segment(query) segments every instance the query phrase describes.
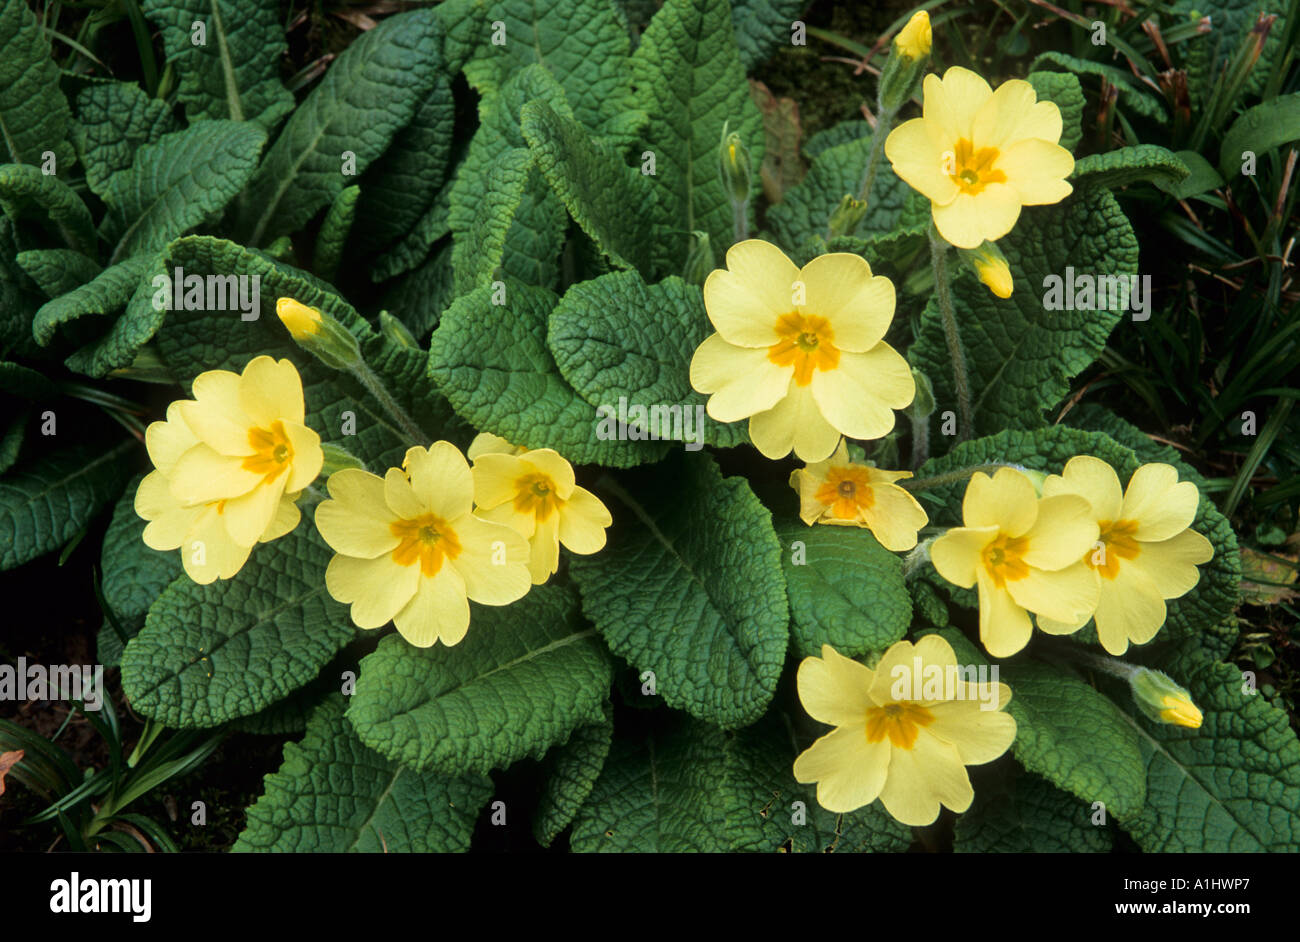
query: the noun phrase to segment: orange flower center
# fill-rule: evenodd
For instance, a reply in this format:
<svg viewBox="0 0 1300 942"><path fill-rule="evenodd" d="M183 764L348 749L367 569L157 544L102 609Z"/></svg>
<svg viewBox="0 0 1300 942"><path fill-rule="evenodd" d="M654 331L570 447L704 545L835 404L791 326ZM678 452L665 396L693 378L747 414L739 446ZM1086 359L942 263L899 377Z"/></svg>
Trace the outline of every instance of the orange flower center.
<svg viewBox="0 0 1300 942"><path fill-rule="evenodd" d="M1139 523L1134 520L1103 520L1098 523L1100 530L1099 541L1103 546L1095 546L1085 554L1085 563L1105 578L1114 580L1119 572L1121 559L1132 559L1137 557L1141 551L1134 535Z"/></svg>
<svg viewBox="0 0 1300 942"><path fill-rule="evenodd" d="M899 748L910 750L914 747L918 736L919 729L934 723L935 717L929 710L913 702L890 703L882 707L872 707L867 710L866 735L868 743L876 743L888 736L892 745Z"/></svg>
<svg viewBox="0 0 1300 942"><path fill-rule="evenodd" d="M1016 581L1027 577L1030 568L1021 558L1028 548L1029 540L1024 537L1011 538L1005 534L1000 534L983 550L983 562L996 587L1004 588L1007 581Z"/></svg>
<svg viewBox="0 0 1300 942"><path fill-rule="evenodd" d="M969 139L962 138L956 141L953 166L949 176L964 192L974 195L982 191L987 184L1007 182L1005 173L993 166L1000 154L997 148L990 147L980 148L977 152Z"/></svg>
<svg viewBox="0 0 1300 942"><path fill-rule="evenodd" d="M850 465L830 468L825 481L815 494L818 502L829 507L831 511L831 516L837 519L855 519L861 510L869 509L874 503L874 495L866 467Z"/></svg>
<svg viewBox="0 0 1300 942"><path fill-rule="evenodd" d="M814 369L829 370L837 368L841 352L833 344L834 334L829 322L826 318L815 315L790 312L779 317L775 327L776 333L781 339L769 348L768 359L778 366L793 366L795 383L800 386L810 385Z"/></svg>
<svg viewBox="0 0 1300 942"><path fill-rule="evenodd" d="M390 524L390 532L399 539L399 544L392 552L392 558L398 565L409 566L419 562L423 576L433 576L441 569L444 559L455 559L461 552L462 548L455 532L442 518L432 514L424 514L416 518L398 520Z"/></svg>
<svg viewBox="0 0 1300 942"><path fill-rule="evenodd" d="M277 420L267 429L255 427L249 429L248 436L250 444L254 450L254 454L245 458L241 465L244 470L263 475L263 483L270 483L288 468L294 456L293 448L281 421Z"/></svg>
<svg viewBox="0 0 1300 942"><path fill-rule="evenodd" d="M554 482L546 475L539 472L532 472L515 480L516 495L513 502L516 512L524 514L533 514L538 521L544 521L557 511L561 502L556 494Z"/></svg>

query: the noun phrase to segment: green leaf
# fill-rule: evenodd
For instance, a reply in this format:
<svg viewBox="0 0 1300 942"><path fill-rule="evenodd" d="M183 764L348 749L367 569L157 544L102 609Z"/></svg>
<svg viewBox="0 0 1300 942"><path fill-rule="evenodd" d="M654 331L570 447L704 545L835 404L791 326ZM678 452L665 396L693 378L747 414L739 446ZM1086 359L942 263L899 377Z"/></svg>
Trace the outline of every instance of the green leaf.
<svg viewBox="0 0 1300 942"><path fill-rule="evenodd" d="M271 0L142 0L141 8L159 28L168 63L175 67L179 80L178 95L190 123L206 119L225 119L255 122L268 130L293 107L293 95L281 84L279 64L287 49L279 5ZM193 24L203 23L206 42L195 45Z"/></svg>
<svg viewBox="0 0 1300 942"><path fill-rule="evenodd" d="M651 21L631 59L637 104L650 116L638 150L654 152L657 172L650 178L658 195L659 212L654 243L655 266L660 273L679 273L684 265L692 230L706 231L719 257L735 239L732 209L720 175L718 153L725 127L740 134L755 168L762 166L764 139L762 118L752 100L738 54L728 0L667 0ZM761 192L760 173L752 173L751 201Z"/></svg>
<svg viewBox="0 0 1300 942"><path fill-rule="evenodd" d="M779 48L790 41L792 25L809 6L809 0L732 0L732 18L741 62L746 72L752 71Z"/></svg>
<svg viewBox="0 0 1300 942"><path fill-rule="evenodd" d="M615 266L648 270L650 245L638 223L646 214L653 195L645 176L624 164L614 148L594 138L574 119L558 114L543 100L525 104L521 112L521 130L535 158L539 170L575 220Z"/></svg>
<svg viewBox="0 0 1300 942"><path fill-rule="evenodd" d="M468 637L453 647L414 648L398 634L389 635L361 662L360 677L347 714L363 743L414 770L433 768L445 773L486 772L528 756L539 758L553 745L565 741L576 728L601 720L612 677L610 661L594 630L581 624L572 592L555 586L534 588L525 598L506 607L473 606Z"/></svg>
<svg viewBox="0 0 1300 942"><path fill-rule="evenodd" d="M812 236L827 236L830 216L845 195L857 196L871 146L871 136L862 136L826 149L814 160L805 179L786 193L782 202L768 209L767 222L771 225L779 243L792 252ZM900 227L903 208L910 188L895 175L887 160L882 159L874 181L868 211L857 230L859 236L892 232Z"/></svg>
<svg viewBox="0 0 1300 942"><path fill-rule="evenodd" d="M259 245L278 236L295 232L322 207L329 205L349 182L343 173L345 153L355 154L355 170L360 173L383 153L394 136L410 123L423 99L437 81L440 43L438 20L430 9L422 9L391 16L353 41L328 70L320 83L294 112L262 162L250 186L242 221L249 243Z"/></svg>
<svg viewBox="0 0 1300 942"><path fill-rule="evenodd" d="M171 728L212 727L259 711L285 697L315 678L321 669L355 634L346 606L331 599L325 587L325 568L332 554L307 521L272 544L258 545L237 576L201 587L183 575L172 582L151 606L143 628L127 645L121 659L122 685L134 709Z"/></svg>
<svg viewBox="0 0 1300 942"><path fill-rule="evenodd" d="M1204 716L1202 726L1196 730L1152 722L1130 709L1147 775L1146 806L1137 813L1115 815L1146 852L1295 852L1300 849L1300 745L1284 711L1269 704L1261 694L1245 691L1245 680L1240 669L1191 652L1164 665L1167 671L1188 689Z"/></svg>
<svg viewBox="0 0 1300 942"><path fill-rule="evenodd" d="M1007 780L996 780L990 775L977 779L974 800L970 809L957 818L954 836L954 851L958 853L1109 853L1113 843L1110 832L1104 827L1092 824L1093 812L1089 805L1058 789L1040 776L1015 771Z"/></svg>
<svg viewBox="0 0 1300 942"><path fill-rule="evenodd" d="M12 569L61 547L83 530L104 506L118 496L130 472L128 464L123 459L137 444L129 439L106 451L97 453L90 445L75 445L22 465L0 478L0 571Z"/></svg>
<svg viewBox="0 0 1300 942"><path fill-rule="evenodd" d="M658 437L731 447L747 441L746 422L722 424L706 416L706 397L694 390L689 384L689 365L696 348L714 331L705 312L701 289L673 275L657 285L647 285L636 272L616 272L573 284L549 318L548 343L563 377L590 405L607 408L616 419L621 398L643 410L662 407L655 417L627 415L627 425L647 434L653 429ZM675 418L672 428L658 428L658 417L665 425Z"/></svg>
<svg viewBox="0 0 1300 942"><path fill-rule="evenodd" d="M91 214L85 204L75 191L56 176L44 174L37 166L21 164L0 164L0 209L16 224L25 217L36 217L43 223L48 220L68 246L90 257L97 257L97 243Z"/></svg>
<svg viewBox="0 0 1300 942"><path fill-rule="evenodd" d="M1093 154L1078 159L1069 179L1077 185L1094 186L1115 189L1140 181L1150 182L1163 191L1174 193L1191 172L1179 156L1157 145L1143 144L1119 149L1102 154Z"/></svg>
<svg viewBox="0 0 1300 942"><path fill-rule="evenodd" d="M390 311L400 318L418 339L426 338L440 320L442 313L450 304L454 296L454 276L451 259L453 245L447 242L414 270L390 282L381 298L380 307Z"/></svg>
<svg viewBox="0 0 1300 942"><path fill-rule="evenodd" d="M1193 105L1199 107L1214 88L1215 81L1255 25L1261 13L1277 14L1265 44L1242 90L1243 94L1257 94L1261 92L1278 56L1284 54L1287 35L1286 5L1272 3L1267 0L1176 0L1171 9L1170 14L1184 22L1208 18L1212 28L1189 39L1186 44L1184 58Z"/></svg>
<svg viewBox="0 0 1300 942"><path fill-rule="evenodd" d="M0 439L0 474L6 472L17 462L26 432L26 427L31 415L29 408L20 409L7 420L4 432Z"/></svg>
<svg viewBox="0 0 1300 942"><path fill-rule="evenodd" d="M377 253L398 244L419 222L436 200L450 170L454 123L454 101L449 80L439 73L419 104L409 124L396 134L387 150L367 170L360 180L361 193L350 243L364 253Z"/></svg>
<svg viewBox="0 0 1300 942"><path fill-rule="evenodd" d="M532 819L534 836L539 843L549 847L556 837L571 824L582 804L586 801L602 771L610 750L614 730L612 716L607 709L605 719L600 723L578 728L566 743L555 747L548 753L543 764L544 783L537 807Z"/></svg>
<svg viewBox="0 0 1300 942"><path fill-rule="evenodd" d="M525 194L534 165L533 153L523 148L513 148L499 155L489 170L482 201L478 204L473 221L464 238L454 239L452 261L455 278L455 294L465 294L480 286L489 285L498 278L505 259L507 239Z"/></svg>
<svg viewBox="0 0 1300 942"><path fill-rule="evenodd" d="M1044 73L1036 72L1043 66L1056 66L1068 73L1096 75L1104 78L1119 89L1118 105L1144 117L1163 123L1169 120L1165 108L1158 97L1143 88L1135 77L1126 69L1104 63L1087 60L1054 51L1048 51L1037 56L1030 64L1030 76Z"/></svg>
<svg viewBox="0 0 1300 942"><path fill-rule="evenodd" d="M1059 144L1073 153L1082 138L1082 121L1085 104L1085 99L1078 77L1070 72L1056 72L1036 71L1028 74L1027 80L1033 87L1039 100L1051 101L1057 105L1062 117L1063 128Z"/></svg>
<svg viewBox="0 0 1300 942"><path fill-rule="evenodd" d="M460 73L469 57L487 36L487 0L443 0L433 8L443 31L443 57L446 74L450 77Z"/></svg>
<svg viewBox="0 0 1300 942"><path fill-rule="evenodd" d="M33 335L40 345L46 346L53 340L58 327L87 315L111 315L123 309L141 286L140 280L148 268L148 256L135 256L105 269L90 280L44 304L37 312L32 324Z"/></svg>
<svg viewBox="0 0 1300 942"><path fill-rule="evenodd" d="M494 433L527 448L553 448L573 462L625 467L662 457L668 445L662 443L609 440L600 438L595 410L563 380L546 345L547 318L559 301L549 290L524 286L509 286L506 304L493 304L493 288L484 286L456 299L444 314L430 341L429 372L457 412L476 428Z"/></svg>
<svg viewBox="0 0 1300 942"><path fill-rule="evenodd" d="M413 270L425 263L431 258L430 248L450 232L449 215L450 194L453 184L448 183L416 224L390 249L376 258L371 269L372 281L383 281ZM446 249L447 264L450 268L451 253L450 249ZM440 249L433 255L441 255L445 249Z"/></svg>
<svg viewBox="0 0 1300 942"><path fill-rule="evenodd" d="M119 240L109 264L116 263L138 254L151 254L165 247L169 242L216 215L244 188L256 169L266 134L255 124L221 120L204 121L178 132L164 135L153 143L140 147L129 170L118 176L104 198L111 208L102 227L104 234Z"/></svg>
<svg viewBox="0 0 1300 942"><path fill-rule="evenodd" d="M32 402L53 398L61 394L59 387L54 382L35 370L16 363L0 361L0 393L20 398Z"/></svg>
<svg viewBox="0 0 1300 942"><path fill-rule="evenodd" d="M382 852L448 853L468 851L477 815L492 793L492 782L484 776L446 777L433 772L413 772L368 750L357 738L344 717L344 698L335 694L313 713L301 743L286 743L281 769L265 777L265 792L247 811L248 823L232 850L236 852L268 851L301 853Z"/></svg>
<svg viewBox="0 0 1300 942"><path fill-rule="evenodd" d="M571 558L570 572L581 593L584 613L599 628L612 650L640 671L654 671L657 692L672 706L729 729L745 725L760 717L774 693L786 652L788 613L780 558L781 548L772 529L771 516L742 478L724 478L711 457L695 453L625 475L610 507L616 521L607 546L598 556Z"/></svg>
<svg viewBox="0 0 1300 942"><path fill-rule="evenodd" d="M116 176L129 169L139 147L157 142L164 134L179 130L181 126L164 100L149 97L137 84L126 82L89 85L77 95L77 118L75 127L88 185L93 192L102 197L109 191Z"/></svg>
<svg viewBox="0 0 1300 942"><path fill-rule="evenodd" d="M1112 701L1067 668L1023 660L997 663L1001 673L997 680L1010 686L1013 695L1006 709L1018 723L1013 756L1028 771L1039 775L1089 804L1101 800L1109 813L1121 818L1140 813L1145 799L1146 783L1137 735L1129 719ZM990 663L983 653L954 628L938 632L953 645L960 663L979 666Z"/></svg>
<svg viewBox="0 0 1300 942"><path fill-rule="evenodd" d="M725 769L722 790L725 807L727 835L732 849L739 851L824 853L903 852L912 844L911 829L897 821L876 802L849 814L828 813L816 800L816 786L797 783L793 776L793 764L800 751L785 715L774 710L756 724L732 735L724 745Z"/></svg>
<svg viewBox="0 0 1300 942"><path fill-rule="evenodd" d="M1062 305L1070 303L1067 267L1078 275L1120 277L1124 282L1137 273L1138 242L1128 221L1110 191L1087 187L1058 206L1025 208L1013 232L999 242L1014 276L1015 289L1011 299L999 299L963 269L953 281L953 300L957 325L967 360L977 435L1010 428L1032 428L1045 424L1045 411L1056 406L1069 391L1069 380L1087 368L1101 352L1112 329L1126 316L1122 310L1051 310L1045 302L1051 290L1045 280L1053 276ZM957 411L951 364L936 299L923 312L919 337L910 349L908 360L932 379L937 405L933 441L939 441L938 424L944 411Z"/></svg>
<svg viewBox="0 0 1300 942"><path fill-rule="evenodd" d="M50 299L60 296L95 278L103 270L95 260L79 252L69 249L38 249L18 253L15 262Z"/></svg>
<svg viewBox="0 0 1300 942"><path fill-rule="evenodd" d="M780 521L776 527L792 616L791 631L793 653L800 657L821 656L822 645L829 645L848 658L881 651L902 638L911 624L912 605L904 580L901 557L884 549L869 531L852 527L821 525L808 526L798 519ZM794 542L800 541L804 546L796 550Z"/></svg>
<svg viewBox="0 0 1300 942"><path fill-rule="evenodd" d="M1300 92L1293 92L1253 106L1238 117L1224 135L1220 151L1219 169L1226 180L1233 180L1240 174L1245 151L1253 152L1257 158L1284 144L1300 139Z"/></svg>
<svg viewBox="0 0 1300 942"><path fill-rule="evenodd" d="M573 104L573 115L593 134L618 136L622 144L628 141L629 119L624 113L633 106L627 60L631 41L608 0L562 0L541 4L528 0L499 0L490 4L486 18L489 24L503 23L504 42L481 41L464 67L465 78L487 99L507 85L511 77L533 64L544 66ZM486 28L492 38L497 35L495 25Z"/></svg>
<svg viewBox="0 0 1300 942"><path fill-rule="evenodd" d="M343 189L335 199L327 213L317 237L314 251L313 268L317 275L327 280L333 280L343 255L344 246L352 226L361 189L357 184Z"/></svg>
<svg viewBox="0 0 1300 942"><path fill-rule="evenodd" d="M35 164L42 162L44 152L53 150L59 163L68 162L73 152L66 142L71 115L66 99L59 88L60 72L51 54L50 42L40 22L26 3L14 1L0 4L0 162Z"/></svg>
<svg viewBox="0 0 1300 942"><path fill-rule="evenodd" d="M574 820L569 847L576 852L650 853L725 852L729 849L720 786L725 771L722 733L714 727L694 720L675 720L667 730L653 732L642 739L616 740L596 785Z"/></svg>
<svg viewBox="0 0 1300 942"><path fill-rule="evenodd" d="M529 66L510 78L501 91L482 103L479 124L449 193L447 222L458 248L454 260L477 250L472 240L485 203L509 204L502 196L491 196L490 187L505 182L493 172L512 150L528 148L520 126L522 105L534 100L546 100L559 114L572 115L562 88L542 66ZM550 287L558 280L558 259L563 243L568 218L563 204L542 178L540 170L533 170L524 192L512 214L501 262L504 274L526 284ZM457 283L469 284L457 264Z"/></svg>
<svg viewBox="0 0 1300 942"><path fill-rule="evenodd" d="M1207 193L1223 185L1224 180L1209 162L1197 152L1188 150L1176 151L1176 155L1190 171L1189 176L1171 190L1171 195L1180 200Z"/></svg>
<svg viewBox="0 0 1300 942"><path fill-rule="evenodd" d="M122 497L116 504L102 544L100 561L102 572L101 590L112 615L127 635L132 638L143 626L150 607L170 584L184 574L179 553L154 551L143 543L143 534L147 522L135 512L134 503L136 492L144 475L136 475L126 486ZM100 656L108 665L115 666L121 657L122 643L106 619L105 626L100 635Z"/></svg>

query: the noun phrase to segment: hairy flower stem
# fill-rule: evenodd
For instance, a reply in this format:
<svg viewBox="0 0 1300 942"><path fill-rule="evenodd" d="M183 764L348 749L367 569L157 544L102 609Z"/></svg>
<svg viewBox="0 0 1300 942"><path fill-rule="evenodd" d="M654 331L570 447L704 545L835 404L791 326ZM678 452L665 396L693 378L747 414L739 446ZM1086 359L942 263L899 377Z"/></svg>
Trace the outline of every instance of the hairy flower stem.
<svg viewBox="0 0 1300 942"><path fill-rule="evenodd" d="M1052 645L1049 656L1054 660L1070 662L1089 667L1112 676L1128 681L1143 669L1138 665L1131 664L1115 658L1094 653L1085 649L1080 645L1072 643Z"/></svg>
<svg viewBox="0 0 1300 942"><path fill-rule="evenodd" d="M867 162L859 186L858 199L864 202L869 202L869 197L879 166L884 147L884 142L893 125L897 110L882 110L878 115L876 126L873 131L872 144Z"/></svg>
<svg viewBox="0 0 1300 942"><path fill-rule="evenodd" d="M351 365L351 371L401 428L411 440L409 444L427 446L430 442L430 438L392 396L383 385L379 378L364 361L359 359Z"/></svg>
<svg viewBox="0 0 1300 942"><path fill-rule="evenodd" d="M910 491L923 491L963 481L967 479L977 472L983 472L991 474L1001 468L1019 468L1013 464L993 462L969 466L961 468L935 476L924 478L900 479L897 484Z"/></svg>
<svg viewBox="0 0 1300 942"><path fill-rule="evenodd" d="M914 470L918 469L929 457L929 416L922 417L911 414L912 434L911 465Z"/></svg>
<svg viewBox="0 0 1300 942"><path fill-rule="evenodd" d="M748 237L747 206L748 200L738 201L732 200L733 216L734 240L737 243L745 241Z"/></svg>
<svg viewBox="0 0 1300 942"><path fill-rule="evenodd" d="M933 269L938 300L946 343L952 363L954 383L958 400L959 424L957 439L959 443L968 439L973 431L971 396L965 356L962 346L952 302L950 278L946 255L949 245L940 237L932 223L929 234Z"/></svg>

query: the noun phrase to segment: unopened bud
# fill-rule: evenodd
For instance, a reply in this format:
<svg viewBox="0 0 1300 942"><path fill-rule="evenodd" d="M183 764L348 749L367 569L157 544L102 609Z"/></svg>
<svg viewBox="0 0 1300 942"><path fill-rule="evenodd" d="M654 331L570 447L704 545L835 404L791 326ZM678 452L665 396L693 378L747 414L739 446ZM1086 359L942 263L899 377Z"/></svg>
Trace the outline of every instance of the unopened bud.
<svg viewBox="0 0 1300 942"><path fill-rule="evenodd" d="M1013 292L1013 277L1007 260L994 242L985 241L976 249L959 249L959 253L963 261L971 268L982 283L996 296L1003 299L1009 298Z"/></svg>
<svg viewBox="0 0 1300 942"><path fill-rule="evenodd" d="M829 234L832 239L841 236L851 236L867 212L867 203L850 195L846 194L831 215L829 223Z"/></svg>
<svg viewBox="0 0 1300 942"><path fill-rule="evenodd" d="M751 175L750 157L738 133L732 132L725 135L720 146L719 155L720 175L730 199L736 203L743 203L750 197Z"/></svg>
<svg viewBox="0 0 1300 942"><path fill-rule="evenodd" d="M683 272L684 280L692 284L703 285L709 274L717 267L709 236L705 231L696 230L691 232L691 242Z"/></svg>
<svg viewBox="0 0 1300 942"><path fill-rule="evenodd" d="M932 42L932 32L928 13L923 10L916 12L904 27L894 38L890 54L880 77L878 100L879 108L882 113L895 113L914 93L922 78L929 61Z"/></svg>
<svg viewBox="0 0 1300 942"><path fill-rule="evenodd" d="M282 297L277 300L276 313L297 344L333 369L351 369L362 361L359 346L355 337L337 320L291 298Z"/></svg>
<svg viewBox="0 0 1300 942"><path fill-rule="evenodd" d="M1130 686L1136 703L1144 715L1156 722L1196 729L1202 725L1203 715L1192 699L1190 693L1162 672L1144 667L1137 669L1130 678Z"/></svg>
<svg viewBox="0 0 1300 942"><path fill-rule="evenodd" d="M379 313L379 325L381 334L391 341L401 346L415 348L419 346L414 336L402 321L390 314L386 310Z"/></svg>

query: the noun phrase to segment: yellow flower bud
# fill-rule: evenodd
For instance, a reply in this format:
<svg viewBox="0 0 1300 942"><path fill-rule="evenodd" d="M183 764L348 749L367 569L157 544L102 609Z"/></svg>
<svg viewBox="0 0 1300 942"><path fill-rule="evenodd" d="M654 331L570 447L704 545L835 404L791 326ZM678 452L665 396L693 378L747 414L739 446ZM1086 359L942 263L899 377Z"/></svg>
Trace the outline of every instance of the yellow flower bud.
<svg viewBox="0 0 1300 942"><path fill-rule="evenodd" d="M915 60L929 55L932 44L932 31L930 19L927 10L918 10L894 39L894 48L896 53Z"/></svg>
<svg viewBox="0 0 1300 942"><path fill-rule="evenodd" d="M994 242L986 241L976 249L963 249L959 250L962 257L973 270L981 282L996 296L1003 299L1009 298L1013 292L1013 278L1008 262Z"/></svg>
<svg viewBox="0 0 1300 942"><path fill-rule="evenodd" d="M1130 676L1129 681L1135 702L1145 715L1157 722L1193 729L1201 728L1203 719L1202 713L1192 700L1190 693L1162 672L1140 666Z"/></svg>
<svg viewBox="0 0 1300 942"><path fill-rule="evenodd" d="M321 316L320 312L288 297L282 297L277 300L276 311L282 322L296 340L301 340L308 336L313 336L319 333L321 325Z"/></svg>
<svg viewBox="0 0 1300 942"><path fill-rule="evenodd" d="M1161 720L1165 723L1195 729L1202 725L1203 717L1201 712L1191 700L1184 696L1165 696L1162 701L1164 707L1159 714Z"/></svg>

